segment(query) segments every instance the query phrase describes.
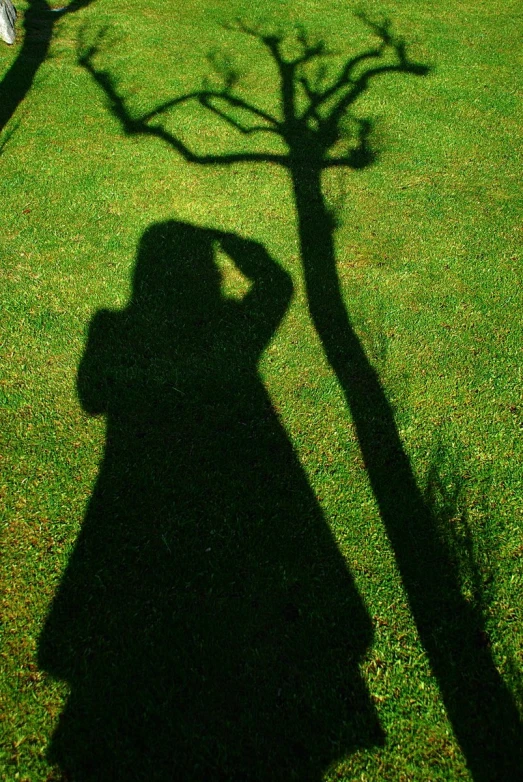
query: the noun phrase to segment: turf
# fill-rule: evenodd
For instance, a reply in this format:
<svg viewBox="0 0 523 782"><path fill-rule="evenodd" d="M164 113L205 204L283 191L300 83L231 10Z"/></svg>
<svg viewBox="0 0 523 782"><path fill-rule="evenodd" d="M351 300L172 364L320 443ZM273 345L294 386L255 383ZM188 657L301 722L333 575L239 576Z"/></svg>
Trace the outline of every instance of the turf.
<svg viewBox="0 0 523 782"><path fill-rule="evenodd" d="M138 119L175 96L220 88L220 72L238 71L237 94L271 114L281 112L277 65L259 39L229 28L237 17L264 31L290 31L297 21L333 52L325 61L331 75L350 57L376 46L377 39L350 6L337 2L266 2L256 18L246 2L166 3L95 0L53 17L44 1L19 5L18 43L0 50L0 152L2 355L0 384L2 571L1 773L6 780L187 779L505 780L521 778L523 522L521 362L521 83L518 56L522 12L514 1L369 4L364 9L372 20L385 13L427 75L392 72L375 79L350 107L353 116L370 122L364 165L323 170L320 201L296 199L293 171L268 160L220 165L188 162L171 141L176 137L199 156L289 154L281 138L266 133L247 137L194 100L149 123L165 137L135 125ZM357 121L345 121L339 154L357 149ZM334 239L337 279L333 280L327 243Z"/></svg>

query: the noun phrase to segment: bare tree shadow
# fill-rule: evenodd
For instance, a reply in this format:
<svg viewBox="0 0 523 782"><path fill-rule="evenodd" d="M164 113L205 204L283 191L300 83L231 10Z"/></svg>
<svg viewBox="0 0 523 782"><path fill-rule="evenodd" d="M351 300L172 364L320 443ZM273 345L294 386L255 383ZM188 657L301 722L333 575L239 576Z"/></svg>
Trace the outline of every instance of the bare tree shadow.
<svg viewBox="0 0 523 782"><path fill-rule="evenodd" d="M83 526L39 643L40 664L70 684L71 694L50 748L50 756L72 780L319 780L332 762L353 750L382 743L383 735L357 665L373 639L370 619L257 372L257 362L286 311L292 292L291 280L259 244L239 237L172 221L150 227L141 239L130 302L123 311L99 311L93 319L78 375L78 393L86 412L107 416L106 450ZM214 249L224 251L252 285L241 302L222 297Z"/></svg>
<svg viewBox="0 0 523 782"><path fill-rule="evenodd" d="M350 114L356 101L376 79L388 75L424 76L430 69L409 59L406 43L394 35L389 21L376 22L360 15L376 36L376 46L346 60L335 77L330 79L322 63L327 50L323 42L311 42L303 29L298 27L294 43L300 53L288 57L283 32L267 32L239 21L230 26L231 32L241 34L263 48L277 68L281 114L276 116L245 99L236 88L237 79L233 69L222 68L222 86L216 89L204 88L171 99L142 116L131 114L110 73L95 68L96 46L85 47L79 59L106 94L110 108L126 133L156 137L169 145L189 163L214 166L238 163L272 163L286 168L292 180L309 311L330 364L337 377L353 417L369 478L398 564L421 640L426 650L456 736L475 781L522 778L521 721L513 698L496 668L489 645L481 641L485 636L483 611L465 599L447 545L439 533L436 515L418 486L398 432L392 410L376 372L367 357L348 316L338 278L333 238L335 224L322 193L321 172L334 166L361 170L376 160L369 141L373 122ZM182 138L160 123L163 115L195 101L243 136L272 135L285 143L286 153L261 152L197 153ZM352 118L354 136L352 144L339 152L347 117Z"/></svg>
<svg viewBox="0 0 523 782"><path fill-rule="evenodd" d="M90 4L94 0L74 0L64 7L55 10L46 0L29 0L29 6L24 15L24 35L23 42L17 57L0 82L0 131L5 127L29 92L40 67L47 58L56 22L65 14L76 11Z"/></svg>

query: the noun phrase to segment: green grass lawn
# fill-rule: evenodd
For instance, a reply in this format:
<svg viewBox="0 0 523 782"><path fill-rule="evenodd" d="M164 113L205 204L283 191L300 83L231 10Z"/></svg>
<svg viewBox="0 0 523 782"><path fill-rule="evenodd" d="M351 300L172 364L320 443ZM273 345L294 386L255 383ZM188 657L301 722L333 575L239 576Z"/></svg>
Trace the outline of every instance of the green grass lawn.
<svg viewBox="0 0 523 782"><path fill-rule="evenodd" d="M393 33L407 41L408 59L429 72L395 70L372 77L339 123L340 137L329 152L362 163L323 170L320 193L307 184L316 164L297 140L298 162L277 164L291 149L277 133L267 132L267 116L283 117L277 61L258 38L233 28L237 18L264 34L288 33L280 53L288 61L303 52L291 29L303 24L309 49L323 39L327 81L351 58L380 44L353 6L334 0L266 1L255 15L246 0L170 3L160 0L92 0L54 17L45 0L19 1L18 42L0 48L0 399L2 640L0 650L0 778L7 780L399 780L522 780L523 658L523 468L521 200L521 7L516 0L366 3L368 17L390 16ZM140 124L139 120L176 96L219 90L229 75L238 100L257 106L265 132L244 135L216 113L217 102L193 99ZM302 70L316 91L325 88L314 58ZM224 101L236 124L252 120L247 109ZM223 155L251 156L251 160L218 164ZM355 80L372 64L365 61L354 68Z"/></svg>

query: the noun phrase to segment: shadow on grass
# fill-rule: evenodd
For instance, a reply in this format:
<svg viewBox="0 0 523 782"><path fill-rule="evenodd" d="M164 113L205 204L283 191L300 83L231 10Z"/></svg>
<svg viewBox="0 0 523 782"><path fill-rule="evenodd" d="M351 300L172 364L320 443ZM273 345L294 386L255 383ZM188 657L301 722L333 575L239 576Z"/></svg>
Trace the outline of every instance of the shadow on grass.
<svg viewBox="0 0 523 782"><path fill-rule="evenodd" d="M71 684L71 695L53 740L50 757L77 780L248 780L319 780L329 763L356 748L383 742L381 729L357 666L372 640L372 624L257 372L257 362L284 315L293 292L290 278L255 241L170 221L149 228L140 244L131 302L122 312L101 311L94 317L78 375L78 393L86 412L107 416L107 441L103 463L81 532L39 645L42 667ZM222 298L214 248L223 250L252 284L242 301Z"/></svg>
<svg viewBox="0 0 523 782"><path fill-rule="evenodd" d="M66 6L56 10L45 0L29 0L29 5L24 15L24 37L18 56L0 81L0 132L5 127L29 92L40 67L47 58L56 22L66 13L74 12L90 4L94 0L74 0Z"/></svg>
<svg viewBox="0 0 523 782"><path fill-rule="evenodd" d="M285 38L280 32L267 33L239 22L230 28L251 40L271 57L278 71L281 117L275 116L244 99L236 90L236 78L232 69L217 67L224 84L218 89L200 89L167 102L141 117L131 115L110 74L95 68L96 47L87 48L79 59L106 94L112 113L117 117L126 133L153 136L167 143L190 163L213 166L240 163L271 163L283 166L289 173L293 186L301 253L310 314L326 356L338 380L352 414L365 464L389 540L392 546L422 644L426 650L449 717L475 782L521 778L521 721L511 694L495 667L485 631L482 605L467 600L437 513L418 486L397 429L393 413L379 379L353 329L340 289L334 247L334 220L322 194L321 173L330 167L365 168L376 160L370 144L372 122L352 115L351 107L376 78L388 75L425 75L429 69L408 59L405 42L393 36L389 22L376 23L362 17L376 35L377 46L347 60L332 80L321 64L327 49L322 42L312 43L299 27L294 42L295 58L286 55ZM308 718L296 707L284 729L294 738L283 746L269 740L275 767L265 750L265 765L253 766L268 778L267 769L281 768L283 777L293 769L298 779L315 778L330 758L322 743L337 720L333 688L340 657L332 665L333 680L313 674L309 704L317 719L315 730L310 730ZM181 137L158 123L163 115L195 101L244 136L273 135L284 141L288 153L234 152L223 155L195 153ZM323 543L318 546L315 540L327 540L319 522L315 522L299 547L292 546L297 556L293 563L295 576L306 574L305 586L308 640L318 651L311 657L298 654L298 669L307 669L306 658L319 662L323 653L332 653L323 627L334 607L327 602L323 620L319 621L317 638L313 641L318 603L314 596L314 575ZM112 518L116 512L102 507L101 493L131 508L131 528L142 523L136 516L140 498L123 500L132 485L140 486L140 470L129 466L128 461L136 447L132 444L111 456L115 471L111 479L105 465L92 503L96 512ZM197 405L185 425L209 427L205 434L198 434L198 442L209 441L212 451L221 448L220 418L207 419L203 399L196 394ZM231 669L218 653L213 658L213 675L202 670L188 677L188 688L200 692L206 681L226 681ZM278 498L280 473L286 475L286 468L279 466L278 459L291 458L288 444L278 428L279 445L274 450L274 468L268 481L266 502L273 506L272 491ZM298 501L283 516L290 519L301 505L318 510L294 461L290 483L302 486L293 500L294 489L287 493L287 502ZM318 587L327 598L337 573L343 573L333 548L329 549L334 565L324 570ZM238 473L251 492L253 473L245 465L230 467L227 461L233 454L222 457L228 479ZM44 665L73 682L72 705L75 701L75 678L59 667L60 652L44 654ZM200 655L214 633L220 633L219 615L211 618L199 653L193 650L194 641L187 641L188 655ZM234 728L222 727L220 742L212 746L216 757L231 749ZM245 415L228 407L226 411L242 453L244 440L238 423ZM280 547L281 523L264 522L266 546L272 535L280 552L286 549ZM75 589L67 584L76 571L81 572L80 554L75 555L64 582L63 594ZM258 383L241 391L240 409L250 396L260 400L263 391ZM116 582L109 591L119 589L118 578L127 590L129 579L125 574L126 557L120 557L121 575L114 571ZM111 546L107 522L100 521L99 549ZM190 474L205 486L204 474L189 457ZM77 731L82 724L70 705L63 724L77 722ZM287 644L284 624L274 625L274 645L281 632L281 642ZM244 719L254 724L258 707L256 699ZM239 517L248 526L249 511L241 498ZM92 692L99 699L104 677L111 678L104 670ZM66 751L66 731L63 727L55 740ZM269 731L273 722L262 709L261 725ZM303 748L293 761L288 750L296 742ZM131 708L132 700L120 695L120 711ZM228 351L234 335L223 335L222 350ZM267 298L264 318L270 319L274 302ZM257 642L248 642L249 657L257 657ZM95 511L90 510L82 540L86 538ZM259 421L262 403L246 417ZM251 561L247 550L240 553L259 570L258 555ZM275 667L274 687L292 654L282 668ZM87 661L85 682L89 681L94 664ZM109 412L108 455L111 451L111 416ZM114 668L125 658L124 651L115 657ZM164 456L156 468L161 476L161 465L172 461ZM216 735L202 723L200 734ZM275 557L270 572L277 572L280 559ZM352 126L352 138L346 138L347 119ZM89 555L82 558L95 563L100 555ZM261 433L262 450L267 450L265 433ZM210 497L217 491L218 482L213 480ZM296 697L308 699L298 685ZM321 681L327 689L322 694L316 687ZM233 658L243 646L233 644ZM79 647L77 635L71 640L75 649ZM234 610L225 600L227 616ZM203 461L203 447L195 446ZM352 594L348 584L341 594ZM253 499L259 490L256 477ZM129 617L130 627L139 620ZM289 685L288 699L296 684ZM81 635L83 622L75 626ZM128 442L123 435L114 441ZM352 680L359 681L353 667ZM369 734L367 728L361 732L361 738ZM146 515L163 517L155 511ZM130 657L127 664L130 671L133 663ZM159 481L159 497L164 495ZM136 543L137 551L146 545ZM229 575L236 573L237 562ZM339 748L344 743L336 737ZM258 623L260 616L249 620ZM355 700L364 703L363 695ZM166 618L161 606L160 617ZM342 729L344 717L337 726ZM365 643L357 647L359 654ZM218 676L223 669L225 678ZM235 506L236 498L228 506Z"/></svg>

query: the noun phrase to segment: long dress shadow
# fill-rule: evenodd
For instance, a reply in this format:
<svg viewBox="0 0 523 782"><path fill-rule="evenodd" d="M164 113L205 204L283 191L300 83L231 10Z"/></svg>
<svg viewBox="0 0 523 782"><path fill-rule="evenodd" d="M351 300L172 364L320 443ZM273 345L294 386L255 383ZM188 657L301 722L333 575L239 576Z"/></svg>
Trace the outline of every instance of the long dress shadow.
<svg viewBox="0 0 523 782"><path fill-rule="evenodd" d="M86 412L107 418L105 454L81 531L40 640L40 665L70 684L70 697L50 746L50 758L75 780L319 780L332 762L357 748L381 744L384 737L357 665L373 639L370 619L259 375L256 364L287 310L292 294L291 280L258 243L173 221L152 226L141 238L130 303L123 311L99 311L93 318L78 375L78 394ZM251 282L250 292L240 301L223 298L214 253L218 246Z"/></svg>

